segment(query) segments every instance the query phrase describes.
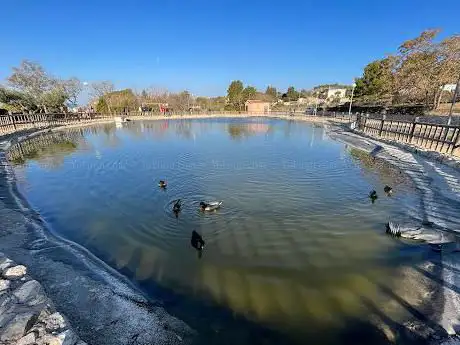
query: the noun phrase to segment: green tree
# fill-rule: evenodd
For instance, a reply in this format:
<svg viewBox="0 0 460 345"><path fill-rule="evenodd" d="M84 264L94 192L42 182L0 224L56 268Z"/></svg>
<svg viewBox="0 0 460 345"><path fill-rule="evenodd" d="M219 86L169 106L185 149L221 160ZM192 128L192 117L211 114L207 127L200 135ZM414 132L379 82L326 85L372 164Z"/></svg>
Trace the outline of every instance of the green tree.
<svg viewBox="0 0 460 345"><path fill-rule="evenodd" d="M299 98L299 94L292 85L287 89L286 96L289 102L290 101L295 101Z"/></svg>
<svg viewBox="0 0 460 345"><path fill-rule="evenodd" d="M242 100L243 103L250 99L254 99L257 93L257 89L251 86L247 86L242 92L241 96Z"/></svg>
<svg viewBox="0 0 460 345"><path fill-rule="evenodd" d="M195 99L195 103L203 110L207 110L210 109L210 103L211 103L209 98L205 97L198 97Z"/></svg>
<svg viewBox="0 0 460 345"><path fill-rule="evenodd" d="M111 97L103 98L114 91L114 84L109 81L102 81L100 82L93 82L91 85L91 95L96 102L97 102L96 109L99 112L105 112L112 113L111 104Z"/></svg>
<svg viewBox="0 0 460 345"><path fill-rule="evenodd" d="M2 87L0 87L0 107L14 113L21 112L34 112L38 110L37 106L34 99L33 99L27 94L23 92Z"/></svg>
<svg viewBox="0 0 460 345"><path fill-rule="evenodd" d="M372 99L376 101L381 100L386 100L391 102L391 95L394 87L393 74L393 70L394 66L393 59L391 57L380 60L377 60L370 63L365 67L362 78L356 78L356 83L355 96L368 99Z"/></svg>
<svg viewBox="0 0 460 345"><path fill-rule="evenodd" d="M66 95L63 89L59 87L54 87L54 88L44 93L41 98L43 103L46 107L46 111L49 112L58 112L65 111L64 107L65 105L66 99Z"/></svg>
<svg viewBox="0 0 460 345"><path fill-rule="evenodd" d="M217 110L221 111L225 109L226 103L226 97L220 96L218 97L210 98L209 109L212 110Z"/></svg>
<svg viewBox="0 0 460 345"><path fill-rule="evenodd" d="M267 86L265 93L268 96L274 101L278 98L278 93L276 88L271 86Z"/></svg>
<svg viewBox="0 0 460 345"><path fill-rule="evenodd" d="M108 107L112 111L121 112L132 109L137 109L138 104L137 103L137 98L131 89L123 89L125 90L114 91L103 96L103 98Z"/></svg>
<svg viewBox="0 0 460 345"><path fill-rule="evenodd" d="M97 100L97 101L95 109L96 109L96 112L101 113L110 113L109 108L106 101L103 97L102 97Z"/></svg>
<svg viewBox="0 0 460 345"><path fill-rule="evenodd" d="M229 105L235 109L241 109L242 105L242 96L243 88L244 90L243 83L239 80L235 80L237 81L232 81L228 88L227 92L227 96Z"/></svg>

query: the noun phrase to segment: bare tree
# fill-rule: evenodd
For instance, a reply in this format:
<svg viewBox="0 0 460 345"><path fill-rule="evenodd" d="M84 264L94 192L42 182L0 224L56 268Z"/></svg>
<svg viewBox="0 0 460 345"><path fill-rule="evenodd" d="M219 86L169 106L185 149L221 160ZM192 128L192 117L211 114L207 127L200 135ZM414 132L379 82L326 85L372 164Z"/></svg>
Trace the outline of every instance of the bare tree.
<svg viewBox="0 0 460 345"><path fill-rule="evenodd" d="M104 98L104 96L113 92L115 88L113 83L109 81L101 81L99 82L95 82L91 84L91 95L94 99L99 101L100 100ZM105 99L106 105L107 103L108 110L111 114L111 108L110 99Z"/></svg>
<svg viewBox="0 0 460 345"><path fill-rule="evenodd" d="M77 100L82 90L83 86L80 80L74 77L71 78L67 80L60 81L60 86L62 89L64 94L65 94L68 105L73 107L77 106Z"/></svg>
<svg viewBox="0 0 460 345"><path fill-rule="evenodd" d="M98 82L93 82L91 85L91 95L95 98L99 98L104 96L105 95L114 91L114 85L112 82L108 81L102 81Z"/></svg>
<svg viewBox="0 0 460 345"><path fill-rule="evenodd" d="M60 80L48 74L40 64L26 60L23 60L19 67L14 67L13 72L8 79L9 85L16 91L22 94L20 98L23 101L27 99L33 102L38 110L46 113L50 111L60 110L64 110L67 105L76 105L78 96L82 89L80 81L76 78L72 78L67 80ZM30 109L34 107L27 107Z"/></svg>
<svg viewBox="0 0 460 345"><path fill-rule="evenodd" d="M52 88L52 79L45 71L42 66L37 63L27 60L23 60L19 67L13 67L13 74L7 79L9 84L15 89L22 92L32 98L39 108L43 109L46 113L46 105L43 100L43 95Z"/></svg>

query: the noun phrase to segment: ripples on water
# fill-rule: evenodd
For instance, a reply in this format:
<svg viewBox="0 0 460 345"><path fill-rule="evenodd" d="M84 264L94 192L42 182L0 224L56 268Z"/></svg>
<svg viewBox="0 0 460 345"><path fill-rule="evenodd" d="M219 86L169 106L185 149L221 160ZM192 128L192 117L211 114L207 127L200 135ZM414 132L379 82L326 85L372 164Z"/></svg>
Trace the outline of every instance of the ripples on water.
<svg viewBox="0 0 460 345"><path fill-rule="evenodd" d="M363 298L378 305L386 302L377 289L375 281L384 281L391 286L397 278L398 263L404 262L404 253L400 244L384 235L384 224L390 217L398 219L416 211L419 201L410 183L397 171L379 161L373 162L361 153L328 138L323 128L306 123L263 119L241 120L213 120L129 122L121 128L108 125L63 132L52 140L41 137L12 151L10 159L18 164L16 170L21 189L30 202L61 235L85 246L111 265L144 284L154 284L203 301L209 300L247 318L287 332L292 338L308 339L308 334L335 327L346 327L347 318L366 319L369 312L363 305ZM207 240L204 255L200 260L188 244L193 228ZM224 200L223 207L216 212L202 213L198 208L200 200ZM173 200L181 198L184 206L177 219L171 211ZM379 198L373 206L367 196L373 188L379 193ZM385 183L394 186L395 194L390 198L383 193ZM157 185L159 179L168 180L168 189L160 190ZM30 158L23 159L27 149L35 152ZM55 140L70 143L58 149ZM319 339L325 342L330 335L323 335Z"/></svg>

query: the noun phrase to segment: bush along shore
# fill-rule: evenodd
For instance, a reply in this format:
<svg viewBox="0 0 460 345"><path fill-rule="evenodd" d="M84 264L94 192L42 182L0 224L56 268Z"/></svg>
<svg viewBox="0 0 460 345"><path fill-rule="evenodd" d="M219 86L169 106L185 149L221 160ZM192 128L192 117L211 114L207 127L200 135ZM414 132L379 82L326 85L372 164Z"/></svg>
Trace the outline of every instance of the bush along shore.
<svg viewBox="0 0 460 345"><path fill-rule="evenodd" d="M30 345L34 344L41 345L85 345L86 343L82 341L72 329L67 319L60 313L55 308L51 300L47 297L41 284L31 278L27 273L27 267L22 265L17 264L0 253L0 344L5 345Z"/></svg>

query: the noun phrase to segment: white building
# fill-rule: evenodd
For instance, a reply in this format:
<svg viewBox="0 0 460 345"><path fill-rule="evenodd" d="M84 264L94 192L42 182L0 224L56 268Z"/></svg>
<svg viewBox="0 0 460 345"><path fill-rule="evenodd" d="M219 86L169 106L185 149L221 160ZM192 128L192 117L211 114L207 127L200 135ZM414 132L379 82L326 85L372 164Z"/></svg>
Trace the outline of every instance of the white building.
<svg viewBox="0 0 460 345"><path fill-rule="evenodd" d="M456 88L456 84L446 84L442 86L441 87L443 91L445 91L454 92Z"/></svg>
<svg viewBox="0 0 460 345"><path fill-rule="evenodd" d="M336 98L338 97L341 99L346 97L346 93L347 89L343 88L330 88L329 90L328 88L327 98L330 99Z"/></svg>

